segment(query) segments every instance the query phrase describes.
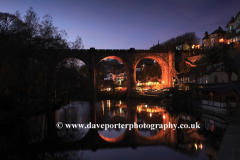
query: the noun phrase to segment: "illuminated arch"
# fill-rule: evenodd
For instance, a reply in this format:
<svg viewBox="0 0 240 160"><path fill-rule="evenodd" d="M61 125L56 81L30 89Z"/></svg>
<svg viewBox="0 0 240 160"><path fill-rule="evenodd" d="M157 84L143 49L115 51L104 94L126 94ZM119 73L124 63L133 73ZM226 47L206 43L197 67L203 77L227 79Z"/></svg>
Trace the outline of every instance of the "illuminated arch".
<svg viewBox="0 0 240 160"><path fill-rule="evenodd" d="M110 59L108 58L113 59L115 59L121 62L124 66L126 70L127 71L129 67L128 68L127 62L126 62L121 58L117 56L109 56L102 58L97 64L96 66L102 61L106 59Z"/></svg>
<svg viewBox="0 0 240 160"><path fill-rule="evenodd" d="M98 62L96 65L95 70L96 72L97 66L101 61L102 61L106 59L110 59L108 58L113 59L120 61L124 66L126 70L126 72L127 78L126 76L127 83L128 83L130 75L129 67L128 63L121 58L117 56L108 56L103 58L99 61Z"/></svg>
<svg viewBox="0 0 240 160"><path fill-rule="evenodd" d="M162 83L164 83L168 86L170 86L170 81L169 77L170 77L169 69L169 65L167 61L162 57L158 55L147 55L149 54L142 56L141 57L137 59L136 63L134 65L134 69L136 69L137 64L143 59L151 59L157 62L161 68L162 72L162 81L165 81ZM136 81L136 72L134 76L135 78L135 83Z"/></svg>

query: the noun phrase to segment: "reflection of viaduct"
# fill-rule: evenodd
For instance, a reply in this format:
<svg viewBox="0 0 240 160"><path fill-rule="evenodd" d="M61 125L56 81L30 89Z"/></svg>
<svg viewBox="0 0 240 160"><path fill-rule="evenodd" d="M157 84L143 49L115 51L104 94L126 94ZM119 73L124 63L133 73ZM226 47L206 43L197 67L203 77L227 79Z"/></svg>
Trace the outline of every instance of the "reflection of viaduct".
<svg viewBox="0 0 240 160"><path fill-rule="evenodd" d="M107 58L111 58L119 60L125 66L127 74L127 86L128 90L135 88L136 84L136 78L135 73L138 62L143 59L147 58L155 60L161 67L162 71L162 79L165 83L166 88L172 86L172 77L176 74L175 65L175 53L171 52L161 52L149 50L135 50L133 47L128 50L97 50L94 48L89 49L79 50L67 50L61 51L53 50L46 50L48 57L49 63L56 66L57 64L65 59L70 58L76 58L82 61L89 67L91 92L90 93L93 98L95 97L95 71L98 63L103 60ZM39 54L39 59L43 58L42 54Z"/></svg>
<svg viewBox="0 0 240 160"><path fill-rule="evenodd" d="M134 129L130 130L127 128L123 134L118 137L114 138L109 138L105 137L99 133L97 129L90 129L86 136L79 140L72 142L65 142L65 140L59 140L53 144L58 146L58 150L62 150L89 149L94 150L106 148L115 148L130 147L134 148L142 146L151 145L161 145L163 144L169 146L175 146L178 142L182 143L186 142L189 143L191 136L188 135L180 129L177 130L169 129L164 130L162 129L156 134L147 138L139 133L138 129ZM128 115L127 118L127 124L134 124L134 121L137 125L137 116L136 105L128 101L127 108ZM165 113L165 117L162 122L164 124L172 123L170 124L179 124L176 118L171 116L167 113ZM93 124L97 122L96 111L92 109L91 118L91 123ZM202 137L196 133L193 138L202 141ZM54 124L53 128L55 128L55 120ZM178 138L182 136L185 138ZM50 130L54 132L54 130ZM95 107L90 107L93 108Z"/></svg>
<svg viewBox="0 0 240 160"><path fill-rule="evenodd" d="M166 144L173 145L177 143L177 130L167 129L166 130L160 129L160 131L156 134L152 136L148 137L146 137L140 134L137 128L129 130L128 127L123 134L118 137L114 138L109 138L105 137L99 133L97 129L90 129L86 136L82 139L78 141L71 143L67 142L67 143L61 140L58 143L60 144L57 146L61 146L66 149L74 149L78 148L83 149L90 149L94 150L102 148L131 147L136 148L134 147L140 146L151 145L155 145ZM137 114L136 110L130 107L128 107L128 111L127 122L129 124L134 124L134 121L137 125ZM163 118L163 124L168 124L169 122L172 124L176 124L178 119L170 117L167 113L164 120ZM92 113L92 124L96 122L96 116L95 118L96 113Z"/></svg>

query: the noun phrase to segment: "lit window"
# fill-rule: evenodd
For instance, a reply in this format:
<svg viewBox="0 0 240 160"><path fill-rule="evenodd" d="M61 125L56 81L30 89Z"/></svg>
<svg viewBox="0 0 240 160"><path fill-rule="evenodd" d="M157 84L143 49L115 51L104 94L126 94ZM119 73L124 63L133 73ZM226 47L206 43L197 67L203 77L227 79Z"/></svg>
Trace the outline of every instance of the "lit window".
<svg viewBox="0 0 240 160"><path fill-rule="evenodd" d="M223 38L221 39L219 39L219 43L224 42Z"/></svg>

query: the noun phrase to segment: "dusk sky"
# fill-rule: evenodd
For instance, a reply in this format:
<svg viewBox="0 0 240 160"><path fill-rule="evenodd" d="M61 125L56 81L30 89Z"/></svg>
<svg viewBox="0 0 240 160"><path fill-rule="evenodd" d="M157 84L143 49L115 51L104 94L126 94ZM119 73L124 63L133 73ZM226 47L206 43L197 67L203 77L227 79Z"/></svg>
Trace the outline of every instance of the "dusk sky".
<svg viewBox="0 0 240 160"><path fill-rule="evenodd" d="M159 41L161 43L169 39L185 33L186 32L195 32L201 40L204 36L204 32L208 30L209 34L215 30L220 26L225 30L226 24L230 21L231 17L236 15L240 10L240 0L40 0L0 0L0 12L4 12L15 13L17 9L21 12L21 16L25 15L26 12L31 6L41 19L47 13L52 16L54 25L60 29L64 29L68 33L69 41L74 41L78 35L82 38L85 50L94 47L97 49L127 49L131 48L142 49L148 49Z"/></svg>

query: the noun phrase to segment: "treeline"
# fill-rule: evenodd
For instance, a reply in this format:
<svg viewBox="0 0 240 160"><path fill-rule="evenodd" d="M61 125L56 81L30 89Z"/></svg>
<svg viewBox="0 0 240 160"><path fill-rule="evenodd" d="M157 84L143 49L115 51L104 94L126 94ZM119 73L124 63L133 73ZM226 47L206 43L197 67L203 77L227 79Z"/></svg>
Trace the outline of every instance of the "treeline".
<svg viewBox="0 0 240 160"><path fill-rule="evenodd" d="M61 67L56 68L56 66L50 66L46 62L49 58L54 60L54 57L44 57L40 54L47 50L79 49L83 48L82 39L78 36L75 42L71 42L67 41L67 34L65 30L60 30L55 26L53 24L53 18L47 14L40 19L32 7L22 17L19 11L13 14L0 12L0 51L1 55L0 62L0 104L1 102L0 110L10 110L22 115L30 115L40 108L43 110L42 106L48 106L44 104L51 103L56 94L56 90L65 90L62 88L71 88L70 82L63 86L62 83L65 83L63 77L64 76L70 78L69 74L74 72L66 71L64 75L59 79L55 79L61 75L59 70ZM42 57L41 60L35 57ZM82 77L75 77L75 80ZM59 71L58 75L55 71ZM67 64L62 63L63 66Z"/></svg>
<svg viewBox="0 0 240 160"><path fill-rule="evenodd" d="M0 12L0 35L1 49L13 49L17 52L24 49L59 49L79 49L83 48L82 39L78 36L76 40L72 42L67 41L68 36L66 30L60 30L53 25L53 19L48 13L40 19L37 14L31 6L30 9L26 11L26 15L22 17L19 11L17 11L13 14Z"/></svg>
<svg viewBox="0 0 240 160"><path fill-rule="evenodd" d="M196 36L195 32L186 32L186 33L181 35L174 38L172 38L164 42L159 44L159 43L150 48L152 50L174 50L176 49L176 45L178 45L180 43L185 43L189 45L191 50L191 46L194 44L199 44L200 39Z"/></svg>

